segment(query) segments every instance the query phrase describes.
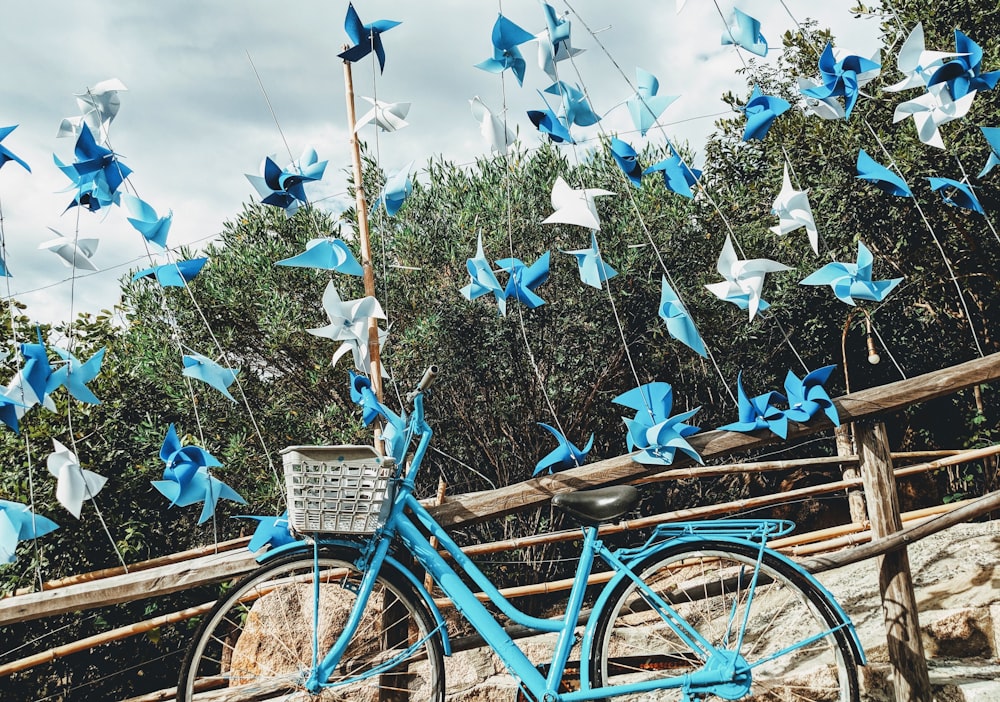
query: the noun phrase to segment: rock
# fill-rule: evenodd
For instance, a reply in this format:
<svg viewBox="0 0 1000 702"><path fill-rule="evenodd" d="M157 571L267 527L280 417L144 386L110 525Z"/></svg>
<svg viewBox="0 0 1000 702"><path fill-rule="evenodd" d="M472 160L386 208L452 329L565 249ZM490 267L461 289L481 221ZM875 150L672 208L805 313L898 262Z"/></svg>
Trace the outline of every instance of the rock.
<svg viewBox="0 0 1000 702"><path fill-rule="evenodd" d="M991 653L991 635L984 631L980 622L988 622L988 612L968 608L957 611L937 613L937 619L922 626L923 639L926 656L936 658L965 658L988 657Z"/></svg>

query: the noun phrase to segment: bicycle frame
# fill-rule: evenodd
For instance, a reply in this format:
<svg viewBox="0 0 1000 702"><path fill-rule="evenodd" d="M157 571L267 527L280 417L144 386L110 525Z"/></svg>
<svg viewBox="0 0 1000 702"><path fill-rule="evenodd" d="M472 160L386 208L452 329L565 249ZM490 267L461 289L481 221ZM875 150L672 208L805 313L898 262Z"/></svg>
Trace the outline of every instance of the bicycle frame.
<svg viewBox="0 0 1000 702"><path fill-rule="evenodd" d="M564 615L559 619L544 619L525 614L509 601L462 550L413 495L417 473L433 434L423 419L422 394L414 397L414 413L407 425L407 447L416 436L420 436L411 463L394 478L395 492L386 522L361 548L363 554L358 565L364 572L355 607L337 641L326 654L318 653L307 686L313 693L338 685L325 683L336 668L358 626L365 601L371 593L378 573L387 562L405 574L425 599L438 625L428 636L441 635L449 652L444 622L429 593L419 584L419 579L389 555L390 544L397 536L460 612L471 623L523 688L537 700L573 702L648 692L655 689L678 688L708 692L730 685L738 675L749 675L749 667L731 652L717 649L632 571L630 563L679 540L704 538L682 530L655 543L659 531L643 548L611 551L600 540L596 526L583 527L584 543ZM611 587L625 578L633 580L667 623L703 662L701 669L681 676L592 689L588 668L581 666L581 690L558 693L573 644L589 577L598 558L616 571L594 610L598 611ZM558 634L547 675L543 675L459 575L467 576L506 617L516 624L544 633ZM741 523L726 522L713 529L711 523L698 523L698 532L721 539L750 543L764 552L768 521L746 520ZM582 642L586 649L593 638L597 617L592 617L585 627ZM409 653L405 652L367 674L368 678L390 668ZM261 561L303 546L301 541L265 554ZM759 557L749 587L756 583L760 561ZM442 549L453 559L454 567L437 550ZM764 527L759 543L751 537ZM740 621L737 634L742 637L744 625ZM809 644L808 640L785 649ZM846 626L855 633L845 616ZM319 539L312 546L319 549Z"/></svg>

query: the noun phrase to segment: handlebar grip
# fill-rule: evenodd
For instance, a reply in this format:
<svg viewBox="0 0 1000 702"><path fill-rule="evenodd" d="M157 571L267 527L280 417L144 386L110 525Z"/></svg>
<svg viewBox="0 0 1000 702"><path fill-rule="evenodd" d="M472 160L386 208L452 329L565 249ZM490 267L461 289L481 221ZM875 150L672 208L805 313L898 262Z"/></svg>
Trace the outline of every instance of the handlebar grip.
<svg viewBox="0 0 1000 702"><path fill-rule="evenodd" d="M438 369L436 365L431 365L426 370L422 378L418 384L415 391L418 392L423 392L431 386L435 379L438 372Z"/></svg>

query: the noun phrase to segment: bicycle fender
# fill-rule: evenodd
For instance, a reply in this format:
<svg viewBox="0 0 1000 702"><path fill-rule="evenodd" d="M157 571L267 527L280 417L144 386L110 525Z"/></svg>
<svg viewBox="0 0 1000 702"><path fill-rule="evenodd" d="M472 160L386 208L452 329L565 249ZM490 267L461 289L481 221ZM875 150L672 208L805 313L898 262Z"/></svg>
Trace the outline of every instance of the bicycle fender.
<svg viewBox="0 0 1000 702"><path fill-rule="evenodd" d="M397 573L403 576L411 585L427 607L430 612L441 635L443 651L446 656L452 656L450 640L446 623L443 616L431 595L424 585L411 571L390 555L387 555L384 564L388 565ZM311 554L313 548L311 543L300 540L267 551L256 559L258 563L263 564L278 556L299 550ZM351 548L360 550L363 546L360 542L348 539L324 539L319 542L321 548L331 546Z"/></svg>

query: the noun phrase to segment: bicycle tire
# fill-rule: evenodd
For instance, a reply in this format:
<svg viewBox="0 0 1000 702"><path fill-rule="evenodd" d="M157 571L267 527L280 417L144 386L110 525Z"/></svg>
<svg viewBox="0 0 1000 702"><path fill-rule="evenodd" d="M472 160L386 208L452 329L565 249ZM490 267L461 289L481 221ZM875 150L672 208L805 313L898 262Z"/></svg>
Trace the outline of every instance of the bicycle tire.
<svg viewBox="0 0 1000 702"><path fill-rule="evenodd" d="M330 681L341 684L313 696L303 686L312 668L314 595L313 552L299 552L276 558L242 579L221 598L201 624L185 658L179 677L177 702L242 701L246 700L398 702L424 700L443 702L445 692L444 669L441 638L424 601L405 578L388 567L380 573L356 633ZM320 656L333 644L356 598L350 587L358 584L361 574L354 565L359 552L348 547L327 548L320 551L320 623L318 636ZM404 660L367 679L361 676L423 638L423 642Z"/></svg>
<svg viewBox="0 0 1000 702"><path fill-rule="evenodd" d="M859 701L858 661L848 633L824 594L790 564L765 551L752 601L740 654L751 664L750 678L709 694L702 690L691 690L693 699L735 699L758 702L855 702ZM632 568L651 589L666 597L671 606L716 647L735 647L739 623L746 614L747 588L760 550L757 546L724 541L672 544L646 557ZM590 649L591 679L596 687L682 675L700 669L704 663L646 603L634 582L627 578L616 585L601 610ZM679 688L620 697L615 700L669 701L687 699ZM813 635L821 636L813 643L764 663L763 659Z"/></svg>

